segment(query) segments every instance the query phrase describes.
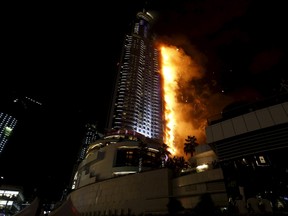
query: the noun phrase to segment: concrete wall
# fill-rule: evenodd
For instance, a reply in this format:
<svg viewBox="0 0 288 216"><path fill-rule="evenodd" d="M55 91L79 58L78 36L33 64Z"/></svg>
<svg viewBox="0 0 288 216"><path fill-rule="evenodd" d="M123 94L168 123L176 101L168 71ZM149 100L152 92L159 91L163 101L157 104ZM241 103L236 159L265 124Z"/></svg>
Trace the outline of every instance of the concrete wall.
<svg viewBox="0 0 288 216"><path fill-rule="evenodd" d="M223 174L222 169L214 169L199 173L194 173L176 178L172 180L173 190L173 196L177 197L185 208L194 208L197 203L198 203L200 195L206 193L210 193L215 205L218 206L227 206L228 202L228 199L224 182L224 178Z"/></svg>
<svg viewBox="0 0 288 216"><path fill-rule="evenodd" d="M149 171L110 179L82 187L71 193L71 201L79 213L94 212L103 214L106 212L120 215L121 212L125 214L131 213L136 215L145 212L166 212L169 194L169 178L170 173L168 169L159 169L157 170Z"/></svg>

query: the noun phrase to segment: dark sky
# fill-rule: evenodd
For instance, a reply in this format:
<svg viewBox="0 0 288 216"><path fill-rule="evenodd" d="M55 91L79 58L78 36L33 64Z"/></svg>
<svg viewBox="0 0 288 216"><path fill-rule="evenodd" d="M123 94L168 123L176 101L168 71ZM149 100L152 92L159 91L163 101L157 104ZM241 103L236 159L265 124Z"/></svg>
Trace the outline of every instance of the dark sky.
<svg viewBox="0 0 288 216"><path fill-rule="evenodd" d="M49 197L59 198L59 191L67 185L70 178L72 169L83 134L83 126L86 121L98 122L100 131L104 129L111 94L123 37L137 11L142 10L142 1L129 0L119 4L108 2L94 3L56 4L48 3L30 4L26 3L3 6L5 13L1 29L1 98L1 107L10 107L9 99L16 95L22 97L27 96L42 102L42 107L27 103L27 109L21 108L21 121L10 144L0 159L1 164L0 173L6 176L8 183L23 184L28 196L33 188L45 187ZM205 69L206 76L204 82L210 84L213 91L222 91L232 97L250 100L274 95L279 92L281 79L287 79L287 15L284 1L220 0L171 1L155 0L148 3L148 8L157 13L157 21L154 27L159 39L169 44L181 47L190 56L199 60Z"/></svg>

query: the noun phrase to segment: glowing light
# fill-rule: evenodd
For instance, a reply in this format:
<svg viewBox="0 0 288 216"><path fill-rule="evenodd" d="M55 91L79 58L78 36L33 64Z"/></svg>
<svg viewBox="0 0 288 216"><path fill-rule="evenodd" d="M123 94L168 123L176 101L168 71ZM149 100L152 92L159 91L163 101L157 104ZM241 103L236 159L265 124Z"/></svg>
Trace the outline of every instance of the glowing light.
<svg viewBox="0 0 288 216"><path fill-rule="evenodd" d="M133 174L137 172L135 171L120 171L118 172L113 172L114 175L122 175Z"/></svg>
<svg viewBox="0 0 288 216"><path fill-rule="evenodd" d="M196 169L197 172L202 172L208 169L208 165L207 164L204 164L197 166Z"/></svg>
<svg viewBox="0 0 288 216"><path fill-rule="evenodd" d="M12 132L13 129L10 127L6 126L4 130L5 137L6 136L10 136Z"/></svg>

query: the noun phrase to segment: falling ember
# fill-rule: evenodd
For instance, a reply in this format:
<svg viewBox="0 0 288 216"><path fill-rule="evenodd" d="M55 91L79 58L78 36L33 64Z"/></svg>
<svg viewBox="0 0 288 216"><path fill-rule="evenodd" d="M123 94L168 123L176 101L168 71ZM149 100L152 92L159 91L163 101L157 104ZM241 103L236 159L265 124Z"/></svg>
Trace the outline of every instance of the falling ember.
<svg viewBox="0 0 288 216"><path fill-rule="evenodd" d="M207 110L201 97L197 94L196 87L190 83L193 80L199 79L203 76L201 67L181 50L172 46L163 46L160 48L162 60L161 71L163 79L164 111L165 124L164 143L168 145L170 153L175 156L183 156L184 154L183 150L184 148L185 139L190 135L196 136L197 140L202 139L203 140L206 122L206 117L203 113L207 114Z"/></svg>

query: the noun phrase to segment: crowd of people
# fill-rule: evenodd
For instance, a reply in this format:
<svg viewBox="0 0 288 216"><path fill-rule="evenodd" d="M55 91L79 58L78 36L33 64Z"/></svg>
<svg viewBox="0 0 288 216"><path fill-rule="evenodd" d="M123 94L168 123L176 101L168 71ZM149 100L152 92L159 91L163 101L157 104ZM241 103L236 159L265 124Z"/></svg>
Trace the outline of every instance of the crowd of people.
<svg viewBox="0 0 288 216"><path fill-rule="evenodd" d="M273 215L273 209L271 201L266 198L259 195L256 195L249 197L246 201L241 194L237 196L235 200L230 198L229 203L229 210L232 215L252 215Z"/></svg>

